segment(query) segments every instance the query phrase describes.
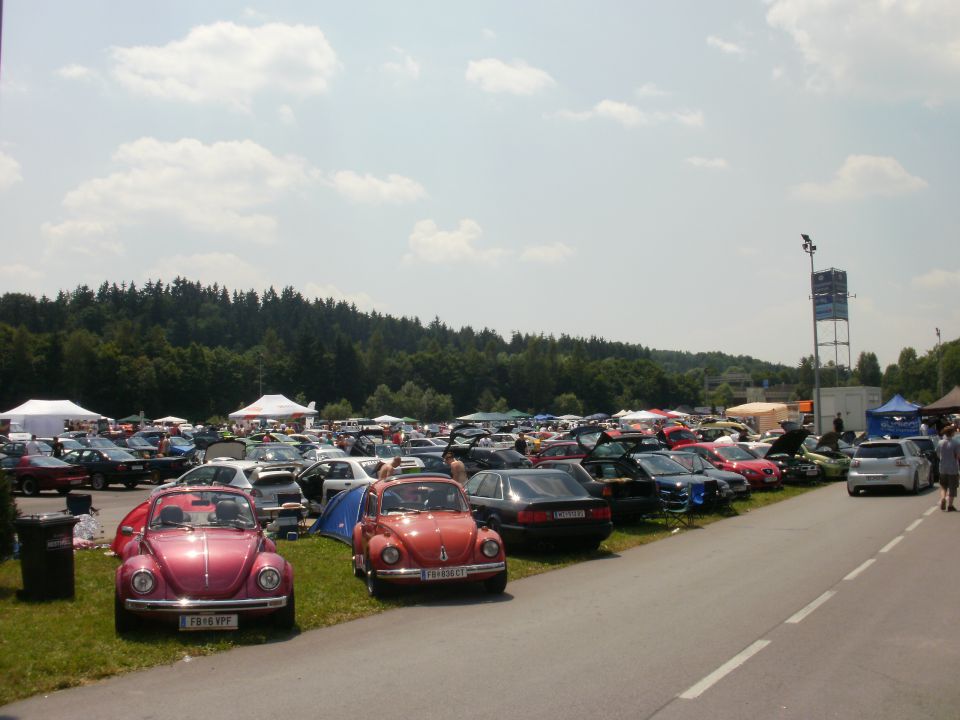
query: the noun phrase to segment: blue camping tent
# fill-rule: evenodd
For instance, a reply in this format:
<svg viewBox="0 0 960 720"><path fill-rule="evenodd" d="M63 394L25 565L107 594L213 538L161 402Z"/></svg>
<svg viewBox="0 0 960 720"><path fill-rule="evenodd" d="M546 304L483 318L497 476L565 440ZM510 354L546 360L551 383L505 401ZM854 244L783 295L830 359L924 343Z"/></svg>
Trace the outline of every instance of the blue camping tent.
<svg viewBox="0 0 960 720"><path fill-rule="evenodd" d="M308 531L310 535L318 533L323 536L338 540L352 546L352 534L354 526L359 521L366 485L362 485L339 493L329 500L322 513Z"/></svg>
<svg viewBox="0 0 960 720"><path fill-rule="evenodd" d="M921 415L920 406L905 400L901 395L897 394L882 406L866 411L868 437L906 437L920 434Z"/></svg>

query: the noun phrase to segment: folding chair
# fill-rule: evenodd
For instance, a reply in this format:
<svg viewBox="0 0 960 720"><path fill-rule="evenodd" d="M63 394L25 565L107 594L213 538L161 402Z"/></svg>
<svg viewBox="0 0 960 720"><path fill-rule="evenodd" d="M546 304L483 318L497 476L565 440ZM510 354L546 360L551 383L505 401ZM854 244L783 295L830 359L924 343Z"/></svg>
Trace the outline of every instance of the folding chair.
<svg viewBox="0 0 960 720"><path fill-rule="evenodd" d="M681 489L673 488L660 490L661 504L661 512L666 528L690 527L694 525L694 508L689 490L685 487Z"/></svg>

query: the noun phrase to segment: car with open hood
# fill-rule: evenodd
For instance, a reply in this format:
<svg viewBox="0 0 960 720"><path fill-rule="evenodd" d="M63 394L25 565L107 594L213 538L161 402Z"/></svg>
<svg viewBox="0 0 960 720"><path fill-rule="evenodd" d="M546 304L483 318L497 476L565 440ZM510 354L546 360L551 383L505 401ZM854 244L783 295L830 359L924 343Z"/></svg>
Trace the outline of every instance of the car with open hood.
<svg viewBox="0 0 960 720"><path fill-rule="evenodd" d="M250 497L236 488L175 486L151 496L143 530L136 534L131 526L123 526L120 533L131 538L121 550L121 563L115 574L115 628L118 634L134 630L146 619L168 622L183 630L235 630L241 619L270 615L277 626L290 630L296 622L293 567L276 552L276 545L262 534Z"/></svg>
<svg viewBox="0 0 960 720"><path fill-rule="evenodd" d="M828 481L845 479L849 471L851 463L851 457L841 451L832 449L820 443L814 436L809 436L804 439L800 452L804 459L817 465L820 470L821 479Z"/></svg>
<svg viewBox="0 0 960 720"><path fill-rule="evenodd" d="M462 487L448 477L429 474L414 474L376 482L368 486L362 499L360 520L353 529L352 540L354 573L365 579L369 595L381 596L393 585L432 585L449 583L480 582L489 593L503 593L507 582L507 564L503 542L499 534L489 526L479 526L471 512L470 505Z"/></svg>
<svg viewBox="0 0 960 720"><path fill-rule="evenodd" d="M734 443L700 443L684 446L684 451L693 452L699 455L719 469L735 472L743 475L750 484L752 491L780 489L783 485L779 467L773 462L760 458Z"/></svg>
<svg viewBox="0 0 960 720"><path fill-rule="evenodd" d="M533 466L531 460L511 447L507 448L483 447L479 444L481 439L490 437L490 432L484 429L469 425L460 425L452 429L444 453L452 453L455 457L463 462L468 478L480 470L491 469L501 470L515 468L529 468Z"/></svg>
<svg viewBox="0 0 960 720"><path fill-rule="evenodd" d="M809 434L807 430L801 428L790 430L778 436L772 436L763 442L749 442L740 444L758 457L774 462L780 468L782 480L787 483L806 483L815 482L821 479L822 473L817 464L805 458L802 450L804 441Z"/></svg>

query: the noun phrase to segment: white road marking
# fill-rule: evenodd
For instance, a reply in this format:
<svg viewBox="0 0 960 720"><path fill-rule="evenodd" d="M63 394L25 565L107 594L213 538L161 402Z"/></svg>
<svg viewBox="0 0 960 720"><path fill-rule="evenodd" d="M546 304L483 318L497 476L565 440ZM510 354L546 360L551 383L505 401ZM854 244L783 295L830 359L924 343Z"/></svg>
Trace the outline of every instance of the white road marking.
<svg viewBox="0 0 960 720"><path fill-rule="evenodd" d="M800 622L820 606L836 594L836 591L831 590L824 593L801 610L796 613L784 622L790 624L796 624Z"/></svg>
<svg viewBox="0 0 960 720"><path fill-rule="evenodd" d="M939 509L939 505L935 505L928 510L924 513L924 516L928 516L932 514L938 510Z"/></svg>
<svg viewBox="0 0 960 720"><path fill-rule="evenodd" d="M916 520L908 526L907 527L905 531L909 532L913 530L922 523L922 518Z"/></svg>
<svg viewBox="0 0 960 720"><path fill-rule="evenodd" d="M677 697L684 699L695 699L728 674L742 665L754 655L770 644L769 640L762 639L757 641L687 690Z"/></svg>
<svg viewBox="0 0 960 720"><path fill-rule="evenodd" d="M870 558L863 563L857 568L844 577L843 580L852 580L874 563L877 560L874 558Z"/></svg>
<svg viewBox="0 0 960 720"><path fill-rule="evenodd" d="M902 534L891 541L878 552L882 553L886 553L898 544L904 537Z"/></svg>

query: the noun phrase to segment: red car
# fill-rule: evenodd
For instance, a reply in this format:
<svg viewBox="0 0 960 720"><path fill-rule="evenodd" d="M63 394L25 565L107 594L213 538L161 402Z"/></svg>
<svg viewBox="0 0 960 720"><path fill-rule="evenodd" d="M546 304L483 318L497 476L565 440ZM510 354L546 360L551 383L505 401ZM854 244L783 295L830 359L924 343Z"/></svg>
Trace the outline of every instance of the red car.
<svg viewBox="0 0 960 720"><path fill-rule="evenodd" d="M64 462L58 458L42 455L25 455L19 458L9 458L10 464L4 461L3 467L17 487L25 496L34 496L45 490L55 490L62 495L66 495L72 489L88 482L88 474L84 468Z"/></svg>
<svg viewBox="0 0 960 720"><path fill-rule="evenodd" d="M544 445L539 452L531 457L531 461L535 466L543 462L556 460L579 459L585 457L586 453L585 449L575 440L568 441L559 441Z"/></svg>
<svg viewBox="0 0 960 720"><path fill-rule="evenodd" d="M738 473L746 479L750 486L751 490L778 489L783 487L781 472L778 466L773 462L759 458L737 445L728 443L697 443L685 445L681 448L686 452L694 452L702 457L719 469Z"/></svg>
<svg viewBox="0 0 960 720"><path fill-rule="evenodd" d="M229 487L181 486L161 491L152 497L143 531L135 536L129 526L121 528L122 534L134 537L122 549L122 562L115 575L115 626L118 634L135 629L143 618L174 622L180 630L236 630L240 619L271 615L275 625L284 629L292 629L295 619L293 567L277 554L275 544L263 535L250 498L241 490Z"/></svg>
<svg viewBox="0 0 960 720"><path fill-rule="evenodd" d="M416 474L373 483L365 492L359 521L354 528L352 541L354 572L359 577L365 577L370 596L381 596L390 584L411 585L457 582L482 582L488 593L503 593L507 582L507 566L503 543L498 533L486 527L478 527L462 487L448 477L440 475Z"/></svg>
<svg viewBox="0 0 960 720"><path fill-rule="evenodd" d="M678 449L686 445L698 443L699 439L695 433L686 427L680 426L670 426L664 428L658 432L657 437L670 449Z"/></svg>

